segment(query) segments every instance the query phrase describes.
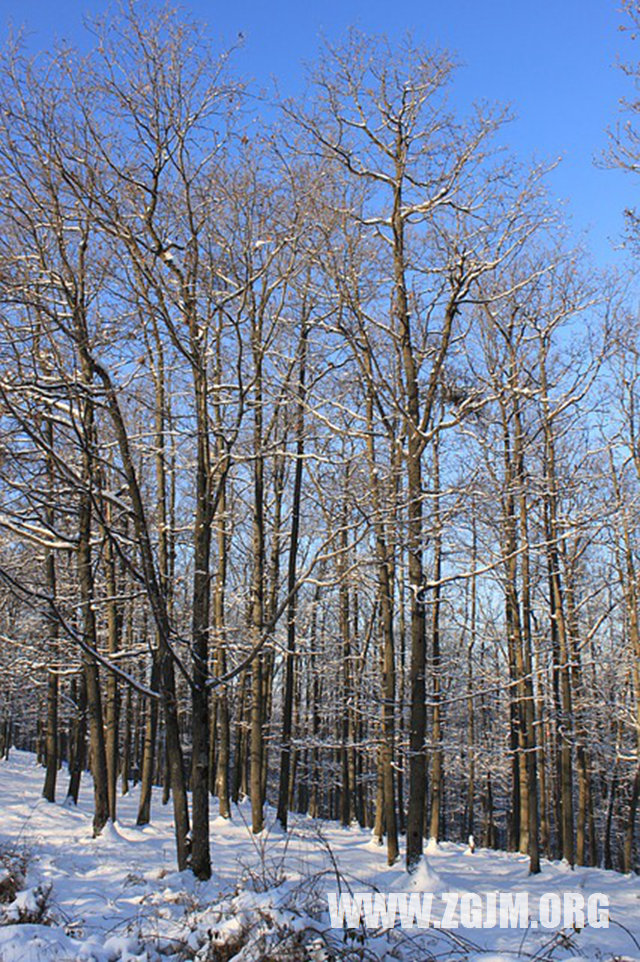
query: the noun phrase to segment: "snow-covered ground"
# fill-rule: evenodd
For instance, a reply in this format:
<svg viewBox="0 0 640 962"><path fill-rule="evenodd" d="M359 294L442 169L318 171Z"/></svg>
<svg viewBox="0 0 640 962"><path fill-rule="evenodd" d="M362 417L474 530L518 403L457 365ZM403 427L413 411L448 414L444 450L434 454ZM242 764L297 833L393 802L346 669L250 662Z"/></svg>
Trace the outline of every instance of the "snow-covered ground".
<svg viewBox="0 0 640 962"><path fill-rule="evenodd" d="M91 784L85 775L78 809L49 804L40 797L43 775L33 756L13 750L9 760L0 762L0 852L28 853L29 865L24 891L13 905L0 905L0 962L78 961L121 962L196 959L200 962L275 962L279 960L468 959L472 962L504 962L518 955L538 960L571 958L640 960L640 879L596 869L571 869L564 864L544 862L541 876L529 877L527 858L484 850L466 853L464 847L448 843L432 846L411 885L401 866L387 867L384 849L374 844L366 831L294 816L286 837L273 826L273 812L268 812L266 832L256 840L248 829L249 807L239 806L228 823L212 814L212 880L200 884L188 873L175 873L171 812L154 797L151 826L135 827L137 791L119 800L119 821L96 840L91 835ZM377 893L433 893L434 917L442 918L441 893L476 893L487 904L487 893L528 893L530 918L536 920L539 896L600 893L610 899L610 928L555 931L547 928L403 928L399 919L393 931L370 929L347 932L331 929L327 893ZM32 908L49 886L48 924L14 924L11 919ZM60 797L66 787L66 773L61 772ZM459 906L453 916L460 922Z"/></svg>

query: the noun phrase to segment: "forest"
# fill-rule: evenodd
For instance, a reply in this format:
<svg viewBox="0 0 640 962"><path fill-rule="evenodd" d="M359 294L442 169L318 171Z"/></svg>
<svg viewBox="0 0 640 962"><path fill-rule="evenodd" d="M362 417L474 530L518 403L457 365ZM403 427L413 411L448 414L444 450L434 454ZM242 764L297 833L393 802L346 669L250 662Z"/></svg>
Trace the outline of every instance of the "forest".
<svg viewBox="0 0 640 962"><path fill-rule="evenodd" d="M139 826L167 804L175 835L175 865L205 881L211 874L210 808L229 819L235 802L250 799L251 832L261 834L268 804L284 831L293 812L371 830L389 861L415 871L427 844L450 841L522 853L534 875L545 858L635 873L640 863L640 323L634 273L640 233L633 208L627 212L628 271L596 269L584 241L576 239L547 183L553 164L525 162L504 147L511 111L482 101L453 109L454 59L445 53L351 31L310 65L305 92L291 101L260 94L234 70L234 49L220 51L185 13L132 2L93 26L89 51L63 45L33 57L17 35L0 58L0 757L13 747L38 753L45 800L74 799L91 772L95 836L116 820L122 797L135 793ZM639 64L629 64L629 101L612 120L602 164L629 170L629 198L640 167ZM640 30L640 4L629 2L627 25Z"/></svg>

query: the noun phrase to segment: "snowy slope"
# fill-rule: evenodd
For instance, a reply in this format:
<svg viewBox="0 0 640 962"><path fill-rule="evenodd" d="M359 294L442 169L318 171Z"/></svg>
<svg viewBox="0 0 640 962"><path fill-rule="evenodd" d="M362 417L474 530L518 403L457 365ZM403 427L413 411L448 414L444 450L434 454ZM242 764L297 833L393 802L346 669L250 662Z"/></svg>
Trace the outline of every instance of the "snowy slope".
<svg viewBox="0 0 640 962"><path fill-rule="evenodd" d="M595 869L569 869L565 864L544 862L541 876L529 878L526 858L483 850L467 855L463 846L446 843L431 849L412 888L428 892L527 892L533 905L542 893L601 892L610 898L611 927L559 934L548 930L510 929L400 930L348 935L330 928L326 893L351 891L412 892L402 867L386 867L385 850L372 843L369 833L356 827L349 829L296 816L286 837L273 826L273 812L268 813L266 832L257 840L248 831L249 806L239 805L230 824L212 814L212 881L200 884L188 873L175 873L170 808L162 808L157 794L152 805L152 826L135 827L137 792L119 800L119 821L96 840L91 837L91 784L85 776L78 809L48 804L40 796L44 774L30 754L13 751L9 760L0 762L0 844L15 849L26 848L31 854L27 887L51 883L51 925L4 925L0 927L0 961L33 962L91 959L101 962L189 958L250 960L356 958L453 959L481 957L486 962L522 955L536 960L572 958L640 960L640 879ZM66 774L61 772L60 797L66 787Z"/></svg>

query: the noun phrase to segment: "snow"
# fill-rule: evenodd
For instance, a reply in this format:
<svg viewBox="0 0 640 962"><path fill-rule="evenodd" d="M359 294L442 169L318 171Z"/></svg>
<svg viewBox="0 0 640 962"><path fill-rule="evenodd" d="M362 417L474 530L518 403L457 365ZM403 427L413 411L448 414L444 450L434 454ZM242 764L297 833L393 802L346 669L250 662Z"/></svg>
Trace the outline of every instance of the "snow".
<svg viewBox="0 0 640 962"><path fill-rule="evenodd" d="M260 962L265 959L341 959L352 948L351 958L416 960L433 956L444 962L507 962L519 958L640 961L640 878L594 868L571 868L564 863L543 861L541 875L529 877L526 857L476 848L472 855L466 845L443 842L429 846L413 877L408 877L400 863L387 867L385 847L373 844L370 831L292 815L288 834L275 829L273 809L266 809L266 830L256 839L250 832L250 806L246 801L234 807L232 820L222 819L212 803L211 840L213 876L206 884L176 870L170 806L162 807L159 792L154 794L151 826L136 827L137 791L118 799L119 817L96 840L92 836L92 789L89 777L84 775L78 808L48 803L40 797L44 774L32 755L13 750L10 759L0 762L0 850L30 853L24 887L11 905L0 906L0 962L174 962L188 958L201 962L223 956L231 962ZM548 930L512 929L401 930L367 929L365 954L357 955L364 933L329 929L328 892L406 893L437 902L442 893L527 892L532 904L544 893L602 893L610 898L612 927L557 934ZM37 911L50 887L44 924L14 922L19 916ZM59 794L63 800L67 774L60 771Z"/></svg>
<svg viewBox="0 0 640 962"><path fill-rule="evenodd" d="M398 878L386 887L391 891L407 891L439 893L449 891L443 879L434 868L429 856L435 854L427 848L427 852L409 878L404 870L398 871Z"/></svg>

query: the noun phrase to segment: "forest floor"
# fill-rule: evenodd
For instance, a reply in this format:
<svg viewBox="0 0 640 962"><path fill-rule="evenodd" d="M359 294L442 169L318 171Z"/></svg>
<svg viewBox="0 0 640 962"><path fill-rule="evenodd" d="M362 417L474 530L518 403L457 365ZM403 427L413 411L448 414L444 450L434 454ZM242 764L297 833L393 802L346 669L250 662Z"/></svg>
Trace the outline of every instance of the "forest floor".
<svg viewBox="0 0 640 962"><path fill-rule="evenodd" d="M214 804L211 827L212 879L202 884L189 873L176 873L170 806L162 808L158 792L152 806L152 824L141 829L135 825L137 790L119 800L119 820L95 840L91 832L92 785L84 775L78 808L46 803L40 796L44 776L33 755L13 750L10 759L0 762L0 962L164 962L193 959L202 962L284 962L393 959L480 962L510 962L517 957L543 962L571 958L598 960L640 960L640 878L592 868L571 869L564 863L544 861L540 876L529 877L527 858L477 848L473 855L455 843L430 844L423 863L411 880L400 865L387 867L385 849L374 843L369 832L292 815L289 833L279 832L268 809L266 831L256 839L249 830L250 806L235 806L231 822L217 817ZM329 892L361 898L375 892L387 893L387 900L371 906L390 909L394 897L398 911L393 921L369 914L362 925L348 915L350 907L334 893L331 919ZM598 928L573 913L584 898L597 924L593 893L609 899L610 926ZM407 907L425 911L432 906L431 928L411 927ZM553 925L553 912L565 905L567 892L575 925ZM522 923L516 898L527 899L523 925L501 929L500 915ZM480 904L483 928L469 926L481 919L470 910ZM66 788L66 772L60 772L60 797ZM341 908L347 912L343 926L334 914ZM492 904L499 906L493 925Z"/></svg>

